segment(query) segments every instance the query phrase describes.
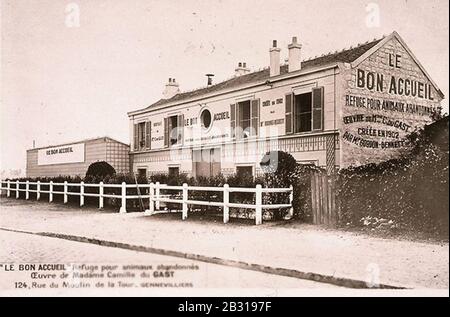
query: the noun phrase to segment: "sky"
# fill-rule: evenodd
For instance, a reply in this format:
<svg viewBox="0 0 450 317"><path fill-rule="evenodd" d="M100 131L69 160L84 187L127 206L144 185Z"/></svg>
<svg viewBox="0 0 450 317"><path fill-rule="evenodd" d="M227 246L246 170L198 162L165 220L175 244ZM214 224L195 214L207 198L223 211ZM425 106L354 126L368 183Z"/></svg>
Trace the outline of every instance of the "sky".
<svg viewBox="0 0 450 317"><path fill-rule="evenodd" d="M445 95L444 108L448 113L449 80L448 76L449 62L449 2L445 0L384 0L374 1L352 0L284 0L279 1L249 0L186 0L182 1L123 0L1 0L1 47L0 170L21 169L24 174L26 163L26 150L34 146L39 147L103 136L108 136L129 144L129 126L127 112L147 106L161 98L163 89L169 77L176 78L182 91L206 86L206 72L215 74L214 83L232 77L238 62L245 62L253 71L268 66L271 41L277 39L283 59L287 57L287 46L295 35L303 45L302 56L306 58L338 50L389 34L394 30L399 33Z"/></svg>

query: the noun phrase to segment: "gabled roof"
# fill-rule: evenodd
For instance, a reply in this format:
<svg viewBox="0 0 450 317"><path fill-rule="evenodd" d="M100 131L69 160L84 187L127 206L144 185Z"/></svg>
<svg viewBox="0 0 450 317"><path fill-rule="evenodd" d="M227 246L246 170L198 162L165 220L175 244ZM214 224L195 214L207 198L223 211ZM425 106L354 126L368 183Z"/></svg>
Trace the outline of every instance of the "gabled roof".
<svg viewBox="0 0 450 317"><path fill-rule="evenodd" d="M408 53L419 68L425 75L430 82L443 100L444 95L440 89L432 79L428 73L401 37L395 30L389 36L385 37L375 45L365 52L351 63L352 64L352 68L356 67L381 47L391 40L395 38L403 47Z"/></svg>
<svg viewBox="0 0 450 317"><path fill-rule="evenodd" d="M153 108L157 106L185 101L197 97L228 89L230 89L248 84L264 81L270 79L270 72L269 68L265 68L265 69L232 78L210 86L186 92L179 93L169 99L161 99L147 107L146 107L137 111ZM306 70L337 63L352 63L381 42L384 39L382 38L353 47L311 59L302 61L301 66L302 70ZM280 75L288 74L288 65L282 65L280 68Z"/></svg>

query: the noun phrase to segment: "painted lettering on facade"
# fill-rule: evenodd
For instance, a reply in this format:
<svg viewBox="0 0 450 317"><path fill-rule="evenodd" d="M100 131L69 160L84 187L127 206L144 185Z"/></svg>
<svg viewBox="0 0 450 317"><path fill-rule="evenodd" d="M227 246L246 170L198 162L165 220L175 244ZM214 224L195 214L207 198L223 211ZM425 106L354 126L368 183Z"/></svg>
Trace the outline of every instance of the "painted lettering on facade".
<svg viewBox="0 0 450 317"><path fill-rule="evenodd" d="M75 163L84 162L85 158L85 143L80 143L78 144L74 144L57 147L38 150L38 165L50 165L54 164Z"/></svg>
<svg viewBox="0 0 450 317"><path fill-rule="evenodd" d="M348 85L342 98L342 122L343 162L344 166L381 162L398 156L402 150L410 147L406 136L415 130L431 122L431 118L441 98L432 83L403 45L394 38L354 68L350 68Z"/></svg>

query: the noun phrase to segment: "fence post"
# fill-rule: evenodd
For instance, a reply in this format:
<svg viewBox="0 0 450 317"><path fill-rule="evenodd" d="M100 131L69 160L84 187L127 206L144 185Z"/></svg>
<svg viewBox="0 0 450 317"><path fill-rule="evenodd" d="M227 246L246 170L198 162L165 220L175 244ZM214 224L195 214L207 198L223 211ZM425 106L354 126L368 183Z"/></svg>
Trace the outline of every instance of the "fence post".
<svg viewBox="0 0 450 317"><path fill-rule="evenodd" d="M224 184L223 193L223 204L224 202L223 211L223 221L224 223L228 223L229 221L229 186L228 184Z"/></svg>
<svg viewBox="0 0 450 317"><path fill-rule="evenodd" d="M289 196L289 202L291 206L289 209L289 219L292 219L294 215L293 202L293 187L291 184L289 188L290 189Z"/></svg>
<svg viewBox="0 0 450 317"><path fill-rule="evenodd" d="M256 225L258 225L262 224L262 188L261 184L257 184L256 187L256 192L255 211L255 217Z"/></svg>
<svg viewBox="0 0 450 317"><path fill-rule="evenodd" d="M27 180L26 183L25 198L27 201L29 198L29 180Z"/></svg>
<svg viewBox="0 0 450 317"><path fill-rule="evenodd" d="M155 193L156 198L155 202L155 206L156 210L160 210L160 200L159 202L160 194L160 182L156 182Z"/></svg>
<svg viewBox="0 0 450 317"><path fill-rule="evenodd" d="M64 181L64 185L63 190L64 194L63 195L63 201L65 205L68 201L68 185L67 181Z"/></svg>
<svg viewBox="0 0 450 317"><path fill-rule="evenodd" d="M85 182L81 181L80 186L80 207L84 205L84 183Z"/></svg>
<svg viewBox="0 0 450 317"><path fill-rule="evenodd" d="M18 179L16 182L16 199L20 198L19 197L19 187L20 185Z"/></svg>
<svg viewBox="0 0 450 317"><path fill-rule="evenodd" d="M49 186L49 202L53 202L53 181L50 181Z"/></svg>
<svg viewBox="0 0 450 317"><path fill-rule="evenodd" d="M121 202L120 213L126 213L126 183L124 182L122 182L121 187Z"/></svg>
<svg viewBox="0 0 450 317"><path fill-rule="evenodd" d="M150 209L146 210L145 214L150 215L152 215L154 212L154 200L153 202L154 196L154 184L152 181L149 185L149 208Z"/></svg>
<svg viewBox="0 0 450 317"><path fill-rule="evenodd" d="M188 206L187 202L188 198L188 185L187 183L183 183L182 188L183 186L182 193L182 220L185 220L188 216Z"/></svg>
<svg viewBox="0 0 450 317"><path fill-rule="evenodd" d="M40 189L41 185L39 180L37 181L36 194L36 200L40 200L40 194L41 196Z"/></svg>
<svg viewBox="0 0 450 317"><path fill-rule="evenodd" d="M103 209L104 207L104 196L103 198L104 192L104 184L102 180L99 184L99 209Z"/></svg>
<svg viewBox="0 0 450 317"><path fill-rule="evenodd" d="M7 197L10 197L10 180L7 180Z"/></svg>

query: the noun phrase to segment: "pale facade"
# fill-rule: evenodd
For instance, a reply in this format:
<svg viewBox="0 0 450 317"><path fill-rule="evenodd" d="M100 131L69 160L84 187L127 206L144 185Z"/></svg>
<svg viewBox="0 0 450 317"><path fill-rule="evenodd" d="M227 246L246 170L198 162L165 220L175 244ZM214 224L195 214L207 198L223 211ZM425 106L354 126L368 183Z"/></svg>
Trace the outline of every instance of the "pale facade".
<svg viewBox="0 0 450 317"><path fill-rule="evenodd" d="M395 156L408 145L402 143L407 133L431 121L431 113L439 105L443 95L395 31L385 38L366 43L353 48L300 62L301 46L295 38L288 48L289 56L288 64L280 66L280 51L275 42L270 50L270 67L261 71L250 73L244 64L239 64L234 78L199 90L181 93L175 79L169 79L163 99L146 108L129 112L131 145L130 157L133 171L139 173L186 173L193 176L206 176L239 172L250 172L254 175L260 173L259 163L266 152L277 150L288 152L300 163L320 166L330 172L343 167L381 161ZM402 86L402 93L390 87L392 75ZM405 82L409 83L408 96L405 91ZM364 99L366 104L358 104Z"/></svg>

